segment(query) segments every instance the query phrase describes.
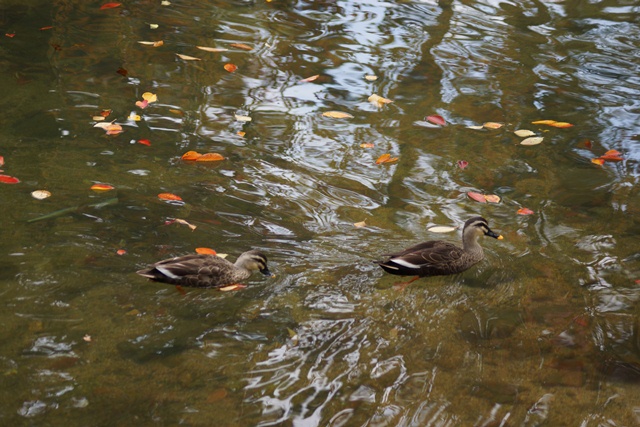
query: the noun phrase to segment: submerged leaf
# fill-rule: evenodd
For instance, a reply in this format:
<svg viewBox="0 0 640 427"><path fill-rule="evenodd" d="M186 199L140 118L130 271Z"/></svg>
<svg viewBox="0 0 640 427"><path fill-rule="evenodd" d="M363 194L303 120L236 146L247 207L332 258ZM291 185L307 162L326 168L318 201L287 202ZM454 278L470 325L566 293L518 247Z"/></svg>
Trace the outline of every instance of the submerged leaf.
<svg viewBox="0 0 640 427"><path fill-rule="evenodd" d="M386 163L390 163L394 162L398 160L398 157L390 157L392 156L388 153L385 153L378 158L375 163L378 164Z"/></svg>
<svg viewBox="0 0 640 427"><path fill-rule="evenodd" d="M111 3L106 3L101 6L100 9L100 10L104 10L109 9L116 8L122 5L120 4L122 3L113 2L109 2Z"/></svg>
<svg viewBox="0 0 640 427"><path fill-rule="evenodd" d="M557 122L554 120L539 120L537 121L533 121L532 124L541 124L550 125Z"/></svg>
<svg viewBox="0 0 640 427"><path fill-rule="evenodd" d="M229 45L232 47L234 47L240 49L249 51L253 50L253 47L243 43L233 43Z"/></svg>
<svg viewBox="0 0 640 427"><path fill-rule="evenodd" d="M526 208L519 208L517 212L518 215L531 215L535 213L530 209Z"/></svg>
<svg viewBox="0 0 640 427"><path fill-rule="evenodd" d="M573 127L574 125L570 123L564 122L556 122L549 125L558 128L566 128Z"/></svg>
<svg viewBox="0 0 640 427"><path fill-rule="evenodd" d="M326 117L337 118L351 118L355 117L348 113L337 111L328 111L321 114Z"/></svg>
<svg viewBox="0 0 640 427"><path fill-rule="evenodd" d="M425 117L425 120L429 122L438 125L443 126L447 125L445 120L442 116L438 115L430 115Z"/></svg>
<svg viewBox="0 0 640 427"><path fill-rule="evenodd" d="M196 162L204 162L217 161L224 160L224 158L221 154L215 153L207 153L202 155L195 159Z"/></svg>

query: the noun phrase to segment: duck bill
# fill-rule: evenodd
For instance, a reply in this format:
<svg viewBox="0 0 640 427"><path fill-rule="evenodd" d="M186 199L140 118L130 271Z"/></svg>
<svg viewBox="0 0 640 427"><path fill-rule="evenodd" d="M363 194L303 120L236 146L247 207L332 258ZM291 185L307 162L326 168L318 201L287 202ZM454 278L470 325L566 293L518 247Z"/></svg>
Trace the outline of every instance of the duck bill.
<svg viewBox="0 0 640 427"><path fill-rule="evenodd" d="M503 238L503 236L496 233L490 230L489 230L484 234L486 235L495 238L499 240L502 240Z"/></svg>
<svg viewBox="0 0 640 427"><path fill-rule="evenodd" d="M263 268L265 269L260 270L260 274L261 273L266 276L271 277L275 277L275 274L272 274L268 268Z"/></svg>

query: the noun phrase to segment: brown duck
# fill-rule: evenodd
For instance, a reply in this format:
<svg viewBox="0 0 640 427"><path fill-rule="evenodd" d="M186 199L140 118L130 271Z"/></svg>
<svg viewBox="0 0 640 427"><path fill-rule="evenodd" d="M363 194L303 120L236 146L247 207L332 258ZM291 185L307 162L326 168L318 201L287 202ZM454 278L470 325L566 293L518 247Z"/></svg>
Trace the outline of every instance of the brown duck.
<svg viewBox="0 0 640 427"><path fill-rule="evenodd" d="M503 237L494 232L489 228L488 223L484 218L478 216L467 220L464 226L462 234L462 248L451 243L439 240L421 243L397 253L385 254L386 260L375 262L388 273L403 276L416 276L410 281L397 284L401 289L421 277L457 274L466 270L484 258L483 250L478 241L479 237L485 235L501 240Z"/></svg>

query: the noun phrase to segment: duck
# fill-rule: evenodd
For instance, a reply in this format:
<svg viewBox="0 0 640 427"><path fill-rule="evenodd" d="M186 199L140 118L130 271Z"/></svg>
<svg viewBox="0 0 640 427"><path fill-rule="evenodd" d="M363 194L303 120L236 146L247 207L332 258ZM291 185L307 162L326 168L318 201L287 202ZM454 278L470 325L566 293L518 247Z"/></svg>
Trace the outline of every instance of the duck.
<svg viewBox="0 0 640 427"><path fill-rule="evenodd" d="M163 260L155 263L144 269L137 271L136 273L153 281L189 287L208 288L221 288L232 285L238 285L238 287L246 287L239 282L249 278L254 271L259 271L264 275L273 277L267 266L267 257L261 252L257 250L250 250L240 255L234 264L217 255L205 254L192 254Z"/></svg>
<svg viewBox="0 0 640 427"><path fill-rule="evenodd" d="M475 216L465 222L462 233L462 247L441 240L429 241L415 245L397 253L384 254L385 260L375 261L383 270L390 274L402 276L415 276L412 280L402 283L397 283L395 287L402 289L414 281L422 277L427 277L458 274L470 268L484 258L483 250L477 240L482 236L488 236L502 241L503 236L496 233L489 228L487 220L479 216Z"/></svg>

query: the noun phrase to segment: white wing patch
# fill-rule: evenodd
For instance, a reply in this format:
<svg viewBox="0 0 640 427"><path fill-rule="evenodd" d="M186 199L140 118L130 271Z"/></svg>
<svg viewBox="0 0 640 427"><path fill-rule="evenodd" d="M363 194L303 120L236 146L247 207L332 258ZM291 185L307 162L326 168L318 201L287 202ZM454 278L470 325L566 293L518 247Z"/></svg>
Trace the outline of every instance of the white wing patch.
<svg viewBox="0 0 640 427"><path fill-rule="evenodd" d="M417 269L421 268L421 265L417 265L406 261L400 258L393 258L389 260L396 264L409 268L413 269Z"/></svg>
<svg viewBox="0 0 640 427"><path fill-rule="evenodd" d="M169 270L164 267L160 266L158 266L154 267L164 275L170 278L174 279L178 279L182 276L180 276L174 274Z"/></svg>

